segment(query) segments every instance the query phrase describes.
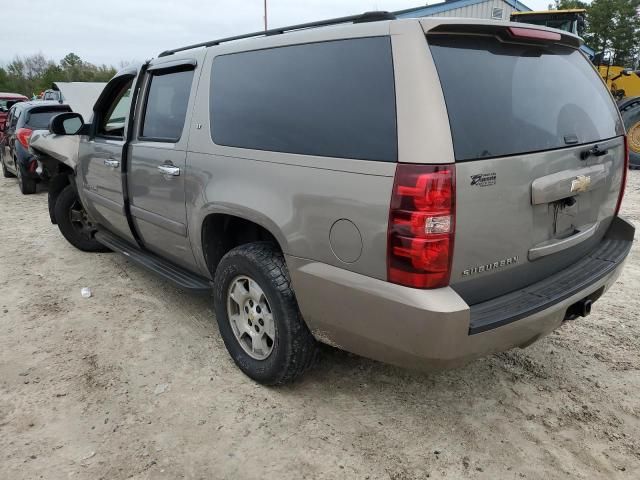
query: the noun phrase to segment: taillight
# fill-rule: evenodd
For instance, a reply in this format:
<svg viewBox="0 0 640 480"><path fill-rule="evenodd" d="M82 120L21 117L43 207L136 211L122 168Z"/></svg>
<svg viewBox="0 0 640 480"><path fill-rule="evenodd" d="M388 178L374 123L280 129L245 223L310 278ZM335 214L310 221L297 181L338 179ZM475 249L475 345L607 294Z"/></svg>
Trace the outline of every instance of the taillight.
<svg viewBox="0 0 640 480"><path fill-rule="evenodd" d="M629 167L629 145L627 136L624 136L624 159L622 177L621 183L620 190L617 202L614 215L617 216L619 212L626 187L627 179L627 174Z"/></svg>
<svg viewBox="0 0 640 480"><path fill-rule="evenodd" d="M398 164L396 172L391 202L388 232L388 280L394 283L416 288L439 288L449 285L454 238L455 216L455 166L451 164L443 165L424 165Z"/></svg>
<svg viewBox="0 0 640 480"><path fill-rule="evenodd" d="M16 131L16 136L18 140L25 148L29 148L29 142L32 132L32 130L27 128L21 128Z"/></svg>

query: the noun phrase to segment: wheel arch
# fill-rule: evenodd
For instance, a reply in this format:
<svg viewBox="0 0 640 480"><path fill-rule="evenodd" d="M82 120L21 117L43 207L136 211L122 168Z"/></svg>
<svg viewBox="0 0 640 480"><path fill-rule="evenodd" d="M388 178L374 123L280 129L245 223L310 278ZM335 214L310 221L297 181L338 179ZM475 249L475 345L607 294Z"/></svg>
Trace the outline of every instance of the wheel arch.
<svg viewBox="0 0 640 480"><path fill-rule="evenodd" d="M47 163L55 162L56 172L50 178L48 184L48 207L50 219L52 224L57 224L55 213L55 205L58 197L65 187L70 184L74 185L72 179L75 172L68 166L61 162L51 159Z"/></svg>
<svg viewBox="0 0 640 480"><path fill-rule="evenodd" d="M287 242L281 230L270 220L257 212L222 207L210 210L204 215L200 223L199 246L208 271L213 276L220 261L227 252L238 246L259 241L267 241L273 243L284 254L287 250Z"/></svg>

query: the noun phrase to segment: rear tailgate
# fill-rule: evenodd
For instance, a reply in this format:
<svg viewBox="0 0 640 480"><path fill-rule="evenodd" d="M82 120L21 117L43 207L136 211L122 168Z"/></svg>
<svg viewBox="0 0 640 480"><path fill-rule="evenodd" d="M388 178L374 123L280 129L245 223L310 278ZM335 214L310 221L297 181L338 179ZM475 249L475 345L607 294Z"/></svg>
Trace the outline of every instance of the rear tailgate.
<svg viewBox="0 0 640 480"><path fill-rule="evenodd" d="M475 304L539 281L567 267L583 257L601 241L614 216L621 186L625 155L623 129L617 109L604 84L586 58L573 46L493 34L471 35L440 32L427 37L445 96L456 157L456 232L451 284L469 304Z"/></svg>

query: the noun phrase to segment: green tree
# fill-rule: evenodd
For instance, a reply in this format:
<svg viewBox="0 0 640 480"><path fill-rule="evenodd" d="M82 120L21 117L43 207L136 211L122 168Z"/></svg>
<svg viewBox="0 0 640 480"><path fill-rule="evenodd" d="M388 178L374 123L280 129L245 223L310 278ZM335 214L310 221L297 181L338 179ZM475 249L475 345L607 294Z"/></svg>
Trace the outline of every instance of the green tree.
<svg viewBox="0 0 640 480"><path fill-rule="evenodd" d="M73 81L86 81L105 82L109 80L115 75L116 71L114 67L106 65L97 66L88 62L83 61L79 56L73 53L69 53L58 63L46 58L41 52L34 55L23 57L16 57L8 64L0 68L0 91L7 91L21 93L30 96L41 92L51 87L53 82L60 81L64 82Z"/></svg>
<svg viewBox="0 0 640 480"><path fill-rule="evenodd" d="M599 53L603 53L610 59L613 64L628 66L635 62L640 48L640 17L639 12L640 0L595 0L590 4L577 0L555 0L555 9L567 9L582 8L587 10L586 17L586 29L584 35L585 43Z"/></svg>
<svg viewBox="0 0 640 480"><path fill-rule="evenodd" d="M594 0L588 10L588 35L585 35L585 40L598 52L607 52L613 64L624 65L633 62L638 53L638 45L640 41L640 18L638 11L640 0Z"/></svg>

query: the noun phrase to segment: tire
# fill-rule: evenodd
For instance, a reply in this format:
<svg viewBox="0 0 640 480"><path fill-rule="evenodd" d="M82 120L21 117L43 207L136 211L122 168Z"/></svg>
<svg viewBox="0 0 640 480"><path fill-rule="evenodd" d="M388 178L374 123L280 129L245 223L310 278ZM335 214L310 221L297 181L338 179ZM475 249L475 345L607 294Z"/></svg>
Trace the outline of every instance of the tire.
<svg viewBox="0 0 640 480"><path fill-rule="evenodd" d="M629 156L629 164L632 169L640 168L640 98L632 102L627 102L622 105L621 113L628 136Z"/></svg>
<svg viewBox="0 0 640 480"><path fill-rule="evenodd" d="M266 242L257 242L240 246L230 251L222 259L215 273L214 284L214 302L216 317L221 336L232 359L245 374L262 385L280 385L293 382L314 365L318 357L318 345L304 322L291 286L288 271L282 254L273 244ZM251 280L264 295L264 303L252 303L251 297L243 295L246 287L248 296ZM246 319L245 329L249 330L239 334L236 322L241 323ZM248 353L254 345L253 339L259 337L261 348ZM253 331L261 328L260 332L253 337ZM243 306L254 309L247 312ZM269 343L269 333L274 336ZM231 299L232 292L237 301Z"/></svg>
<svg viewBox="0 0 640 480"><path fill-rule="evenodd" d="M55 216L59 228L62 234L70 244L82 251L89 252L106 252L110 250L95 240L92 236L93 229L91 224L86 217L86 213L82 206L75 190L72 185L69 185L62 190L57 199L55 206Z"/></svg>
<svg viewBox="0 0 640 480"><path fill-rule="evenodd" d="M21 165L20 165L17 160L15 162L19 188L22 194L27 195L36 193L37 186L37 182L33 179L24 176L23 174Z"/></svg>
<svg viewBox="0 0 640 480"><path fill-rule="evenodd" d="M0 161L2 170L3 177L6 178L13 178L16 176L7 170L4 160L4 156L3 155Z"/></svg>

